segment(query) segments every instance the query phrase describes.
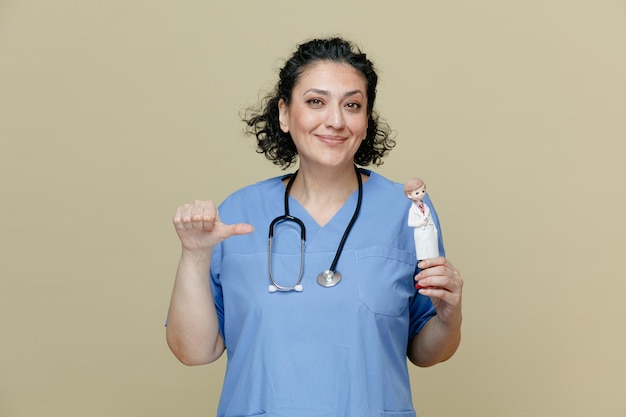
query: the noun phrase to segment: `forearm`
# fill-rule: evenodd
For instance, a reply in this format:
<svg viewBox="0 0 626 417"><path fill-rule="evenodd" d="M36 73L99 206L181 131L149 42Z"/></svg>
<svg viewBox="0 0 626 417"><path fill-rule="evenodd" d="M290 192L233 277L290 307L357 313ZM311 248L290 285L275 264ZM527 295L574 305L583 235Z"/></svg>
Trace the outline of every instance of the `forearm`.
<svg viewBox="0 0 626 417"><path fill-rule="evenodd" d="M210 269L210 252L204 256L196 256L183 252L180 258L170 304L166 334L167 343L174 354L180 361L187 365L198 365L212 362L219 358L223 352L224 346L219 330L219 325L209 279Z"/></svg>
<svg viewBox="0 0 626 417"><path fill-rule="evenodd" d="M424 326L421 330L410 342L408 352L408 356L411 362L420 367L428 367L447 360L455 353L460 343L461 337L461 318L453 324L446 324L441 321L438 316L433 316Z"/></svg>

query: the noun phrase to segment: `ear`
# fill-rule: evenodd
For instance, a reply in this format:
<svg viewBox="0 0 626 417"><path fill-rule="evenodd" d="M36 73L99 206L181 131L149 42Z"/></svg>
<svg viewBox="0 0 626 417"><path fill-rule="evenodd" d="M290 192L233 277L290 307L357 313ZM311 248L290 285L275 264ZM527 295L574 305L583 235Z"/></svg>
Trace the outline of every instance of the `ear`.
<svg viewBox="0 0 626 417"><path fill-rule="evenodd" d="M289 109L287 105L283 99L281 98L278 103L279 117L279 121L281 130L285 133L289 132L288 120L289 116Z"/></svg>

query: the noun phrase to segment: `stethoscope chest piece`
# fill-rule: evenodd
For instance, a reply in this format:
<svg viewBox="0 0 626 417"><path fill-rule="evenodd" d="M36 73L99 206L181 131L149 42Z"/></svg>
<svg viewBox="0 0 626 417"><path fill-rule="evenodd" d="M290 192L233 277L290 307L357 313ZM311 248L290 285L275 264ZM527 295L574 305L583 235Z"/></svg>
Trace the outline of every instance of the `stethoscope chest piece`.
<svg viewBox="0 0 626 417"><path fill-rule="evenodd" d="M336 271L334 272L331 270L327 270L317 275L317 281L321 286L326 287L332 287L339 283L342 277L340 273Z"/></svg>
<svg viewBox="0 0 626 417"><path fill-rule="evenodd" d="M289 192L297 174L297 170L289 180L284 193L284 206L285 214L274 219L271 223L269 228L268 257L268 263L269 275L271 283L268 288L269 293L291 291L302 292L303 288L301 283L304 271L305 242L306 238L306 229L304 223L299 219L289 214ZM295 285L291 286L282 286L276 282L273 276L272 267L272 252L274 229L275 225L284 221L297 223L301 232L301 242L300 271ZM359 214L361 205L363 192L361 175L356 165L354 166L358 185L358 195L356 207L352 217L342 237L336 252L332 263L329 269L324 271L317 276L317 282L322 286L327 288L335 286L340 282L342 277L340 273L335 270L344 245L350 231Z"/></svg>

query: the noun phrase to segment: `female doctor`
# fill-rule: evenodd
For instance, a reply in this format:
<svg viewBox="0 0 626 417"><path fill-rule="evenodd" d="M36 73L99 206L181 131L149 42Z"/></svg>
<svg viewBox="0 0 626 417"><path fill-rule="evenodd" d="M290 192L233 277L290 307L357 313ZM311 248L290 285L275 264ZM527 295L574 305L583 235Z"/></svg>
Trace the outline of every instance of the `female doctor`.
<svg viewBox="0 0 626 417"><path fill-rule="evenodd" d="M415 416L406 359L419 366L430 366L449 359L460 345L462 276L444 256L417 262L412 232L405 217L411 202L404 195L403 186L358 166L377 165L395 143L374 111L377 75L369 59L345 39L314 39L300 45L281 70L275 93L264 101L259 111L248 115L247 124L257 139L258 151L284 169L298 161L295 173L265 180L232 193L218 208L210 201L198 201L178 207L172 219L182 247L169 310L166 338L171 351L184 365L210 364L227 351L227 367L217 416L316 416ZM424 199L438 225L436 214L427 195Z"/></svg>

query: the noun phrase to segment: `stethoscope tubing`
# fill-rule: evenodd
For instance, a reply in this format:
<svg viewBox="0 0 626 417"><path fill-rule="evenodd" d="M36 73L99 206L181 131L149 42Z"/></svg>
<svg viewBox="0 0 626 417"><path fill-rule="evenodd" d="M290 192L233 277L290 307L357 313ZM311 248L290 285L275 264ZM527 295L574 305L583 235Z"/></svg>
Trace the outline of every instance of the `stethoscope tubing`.
<svg viewBox="0 0 626 417"><path fill-rule="evenodd" d="M270 279L272 283L269 287L269 292L282 291L302 291L301 281L303 277L306 240L306 228L303 222L298 218L289 214L289 192L297 174L297 170L290 178L285 190L284 199L284 208L285 214L277 217L271 222L269 227L268 258L268 267ZM301 243L301 253L300 270L297 282L294 286L282 286L277 283L273 276L272 269L272 252L274 229L276 224L287 221L294 222L300 227ZM318 282L322 285L327 287L334 286L341 279L341 275L337 271L337 276L333 281L333 276L336 272L336 267L346 241L349 234L360 212L362 200L362 181L358 166L354 165L358 184L358 195L357 204L353 215L342 237L334 258L329 269L319 274L327 279L320 279L318 275Z"/></svg>
<svg viewBox="0 0 626 417"><path fill-rule="evenodd" d="M268 257L268 267L270 279L272 283L269 287L269 292L282 291L284 292L289 291L302 291L301 281L303 276L304 266L304 260L306 241L306 229L304 223L299 218L286 214L276 218L271 222L269 230ZM273 244L274 226L278 223L287 221L295 222L300 227L301 243L300 269L297 282L294 286L282 286L276 282L273 276L272 269L272 250Z"/></svg>

